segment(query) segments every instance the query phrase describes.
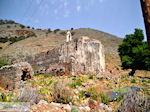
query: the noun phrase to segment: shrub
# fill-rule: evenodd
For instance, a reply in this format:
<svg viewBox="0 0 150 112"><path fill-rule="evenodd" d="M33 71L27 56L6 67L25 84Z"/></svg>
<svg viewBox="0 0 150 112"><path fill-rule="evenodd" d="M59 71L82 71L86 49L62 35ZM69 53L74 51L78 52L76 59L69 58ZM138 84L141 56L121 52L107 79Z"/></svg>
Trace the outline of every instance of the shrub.
<svg viewBox="0 0 150 112"><path fill-rule="evenodd" d="M103 92L101 92L100 95L102 103L107 104L108 103L110 99L108 95L109 94L107 94Z"/></svg>
<svg viewBox="0 0 150 112"><path fill-rule="evenodd" d="M52 32L50 28L48 29L48 33Z"/></svg>
<svg viewBox="0 0 150 112"><path fill-rule="evenodd" d="M75 32L71 32L72 36L75 35Z"/></svg>
<svg viewBox="0 0 150 112"><path fill-rule="evenodd" d="M68 89L70 88L67 88L65 84L62 82L57 82L54 84L54 88L53 92L54 92L52 96L54 100L54 102L67 104L68 103L73 102L73 94L71 90Z"/></svg>
<svg viewBox="0 0 150 112"><path fill-rule="evenodd" d="M0 59L0 67L8 65L10 65L9 61L4 59Z"/></svg>
<svg viewBox="0 0 150 112"><path fill-rule="evenodd" d="M32 36L36 37L38 36L34 33L30 34L25 38L32 37L34 37Z"/></svg>
<svg viewBox="0 0 150 112"><path fill-rule="evenodd" d="M28 26L26 27L30 29L30 26Z"/></svg>
<svg viewBox="0 0 150 112"><path fill-rule="evenodd" d="M89 79L93 79L93 75L91 75L90 74Z"/></svg>
<svg viewBox="0 0 150 112"><path fill-rule="evenodd" d="M20 25L20 26L22 29L26 27L25 26L21 24Z"/></svg>
<svg viewBox="0 0 150 112"><path fill-rule="evenodd" d="M41 97L39 94L39 92L36 88L28 87L27 88L23 88L19 90L19 96L17 98L18 101L23 102L30 102L31 104L38 103L40 101Z"/></svg>
<svg viewBox="0 0 150 112"><path fill-rule="evenodd" d="M131 79L131 83L136 83L136 79Z"/></svg>
<svg viewBox="0 0 150 112"><path fill-rule="evenodd" d="M131 89L129 88L122 87L124 88L115 88L114 91L116 92L125 93L131 91Z"/></svg>
<svg viewBox="0 0 150 112"><path fill-rule="evenodd" d="M60 29L56 29L55 28L54 33L58 33L56 32L60 31Z"/></svg>
<svg viewBox="0 0 150 112"><path fill-rule="evenodd" d="M127 95L121 103L118 109L118 112L149 112L150 110L150 99L149 99L144 96L142 96L138 93L134 91L131 92L127 94Z"/></svg>
<svg viewBox="0 0 150 112"><path fill-rule="evenodd" d="M119 102L123 100L124 96L122 93L121 95L119 95L116 99L117 102Z"/></svg>
<svg viewBox="0 0 150 112"><path fill-rule="evenodd" d="M0 43L4 43L9 41L8 37L0 37Z"/></svg>
<svg viewBox="0 0 150 112"><path fill-rule="evenodd" d="M8 28L12 27L8 25L7 28Z"/></svg>
<svg viewBox="0 0 150 112"><path fill-rule="evenodd" d="M0 49L4 49L1 47L0 45Z"/></svg>
<svg viewBox="0 0 150 112"><path fill-rule="evenodd" d="M65 33L64 31L59 33L64 36L66 35L66 32Z"/></svg>
<svg viewBox="0 0 150 112"><path fill-rule="evenodd" d="M75 79L75 81L68 85L71 86L69 87L76 88L78 86L82 86L82 82L84 82L80 79Z"/></svg>

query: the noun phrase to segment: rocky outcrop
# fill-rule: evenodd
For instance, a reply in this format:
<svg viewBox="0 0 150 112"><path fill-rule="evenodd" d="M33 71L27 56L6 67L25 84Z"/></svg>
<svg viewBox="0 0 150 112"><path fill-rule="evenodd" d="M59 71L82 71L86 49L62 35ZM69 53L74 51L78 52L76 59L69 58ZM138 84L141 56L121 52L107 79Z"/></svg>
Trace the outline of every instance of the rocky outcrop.
<svg viewBox="0 0 150 112"><path fill-rule="evenodd" d="M13 65L8 66L4 66L0 68L0 86L6 89L14 89L17 85L18 83L19 85L20 81L24 81L30 79L32 78L30 77L32 77L34 73L32 68L30 64L26 62L19 62L21 63L17 63Z"/></svg>

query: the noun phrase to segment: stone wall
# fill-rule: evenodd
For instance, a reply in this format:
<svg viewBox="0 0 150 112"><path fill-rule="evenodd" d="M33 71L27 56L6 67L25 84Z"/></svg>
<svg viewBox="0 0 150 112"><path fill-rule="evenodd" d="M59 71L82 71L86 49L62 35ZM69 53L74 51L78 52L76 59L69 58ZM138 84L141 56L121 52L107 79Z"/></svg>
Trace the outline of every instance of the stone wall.
<svg viewBox="0 0 150 112"><path fill-rule="evenodd" d="M41 73L48 73L52 75L56 75L73 74L77 72L90 73L94 74L98 74L100 72L104 72L105 68L105 63L104 48L100 41L86 37L80 37L82 38L77 38L72 40L68 42L63 43L59 48L55 48L46 52L43 52L38 54L34 56L29 56L23 59L19 60L18 59L13 60L13 64L14 63L22 61L25 61L31 64L35 71L37 70Z"/></svg>
<svg viewBox="0 0 150 112"><path fill-rule="evenodd" d="M17 63L13 65L8 66L4 66L0 68L0 87L11 90L12 89L14 89L17 85L18 84L23 80L23 81L26 80L30 79L33 75L34 73L32 68L29 63L23 62L19 63Z"/></svg>
<svg viewBox="0 0 150 112"><path fill-rule="evenodd" d="M98 74L100 72L104 72L105 68L105 63L104 48L100 41L94 39L90 39L87 37L82 37L78 39L75 39L62 45L60 51L60 55L61 53L60 59L61 63L66 63L66 62L71 64L70 69L72 74L73 73L80 72L87 73Z"/></svg>

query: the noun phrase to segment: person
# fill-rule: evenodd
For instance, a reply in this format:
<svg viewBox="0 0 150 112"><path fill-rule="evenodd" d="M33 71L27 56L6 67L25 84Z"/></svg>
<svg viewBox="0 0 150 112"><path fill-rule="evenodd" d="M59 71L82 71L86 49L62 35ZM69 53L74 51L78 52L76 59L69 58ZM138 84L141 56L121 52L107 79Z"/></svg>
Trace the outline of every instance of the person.
<svg viewBox="0 0 150 112"><path fill-rule="evenodd" d="M66 42L68 42L72 40L72 36L70 31L67 31L66 40Z"/></svg>

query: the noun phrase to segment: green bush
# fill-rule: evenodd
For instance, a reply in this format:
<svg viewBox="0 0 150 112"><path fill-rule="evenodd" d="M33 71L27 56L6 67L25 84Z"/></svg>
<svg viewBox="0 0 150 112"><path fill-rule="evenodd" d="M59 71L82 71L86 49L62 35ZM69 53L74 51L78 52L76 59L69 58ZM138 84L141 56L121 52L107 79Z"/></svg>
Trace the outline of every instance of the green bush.
<svg viewBox="0 0 150 112"><path fill-rule="evenodd" d="M136 83L136 80L135 79L131 79L131 83Z"/></svg>
<svg viewBox="0 0 150 112"><path fill-rule="evenodd" d="M25 26L21 24L20 25L20 26L22 29L26 27Z"/></svg>
<svg viewBox="0 0 150 112"><path fill-rule="evenodd" d="M0 37L0 43L4 43L9 41L8 37Z"/></svg>
<svg viewBox="0 0 150 112"><path fill-rule="evenodd" d="M94 77L95 76L91 75L90 74L89 79L93 79Z"/></svg>
<svg viewBox="0 0 150 112"><path fill-rule="evenodd" d="M120 95L116 98L117 103L118 102L119 102L123 100L124 99L124 95L122 94Z"/></svg>
<svg viewBox="0 0 150 112"><path fill-rule="evenodd" d="M108 95L106 93L102 92L101 91L100 95L102 103L107 104L108 104L108 103L110 99Z"/></svg>
<svg viewBox="0 0 150 112"><path fill-rule="evenodd" d="M75 81L68 85L72 88L76 88L78 86L82 86L82 82L84 82L80 79L76 79Z"/></svg>
<svg viewBox="0 0 150 112"><path fill-rule="evenodd" d="M60 31L60 29L56 29L55 28L54 33L58 33L56 32Z"/></svg>
<svg viewBox="0 0 150 112"><path fill-rule="evenodd" d="M0 67L8 65L10 65L10 63L6 60L0 60Z"/></svg>
<svg viewBox="0 0 150 112"><path fill-rule="evenodd" d="M28 26L26 27L30 29L30 26Z"/></svg>

